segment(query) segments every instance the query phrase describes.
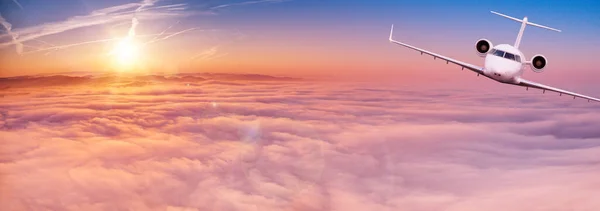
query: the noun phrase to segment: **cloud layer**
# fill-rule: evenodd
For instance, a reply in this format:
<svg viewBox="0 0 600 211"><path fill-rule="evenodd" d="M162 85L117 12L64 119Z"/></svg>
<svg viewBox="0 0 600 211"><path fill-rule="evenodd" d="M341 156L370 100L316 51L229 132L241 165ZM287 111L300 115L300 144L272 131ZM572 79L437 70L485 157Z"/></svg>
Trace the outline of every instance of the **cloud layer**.
<svg viewBox="0 0 600 211"><path fill-rule="evenodd" d="M568 101L572 107L564 107L564 102L519 95L464 94L459 91L415 91L383 86L319 83L256 75L203 75L153 76L129 78L109 77L26 77L2 79L0 106L0 204L8 210L382 210L450 211L489 210L596 210L600 205L600 177L600 117L597 106L581 101Z"/></svg>

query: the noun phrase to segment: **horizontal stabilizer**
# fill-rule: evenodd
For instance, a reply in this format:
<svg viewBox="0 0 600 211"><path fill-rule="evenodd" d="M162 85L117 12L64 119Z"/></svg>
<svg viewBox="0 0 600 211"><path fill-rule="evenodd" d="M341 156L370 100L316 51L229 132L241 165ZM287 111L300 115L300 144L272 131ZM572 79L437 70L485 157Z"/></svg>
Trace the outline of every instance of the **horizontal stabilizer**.
<svg viewBox="0 0 600 211"><path fill-rule="evenodd" d="M516 21L521 23L521 27L514 45L512 45L516 48L518 48L520 44L525 28L528 25L534 26L554 31L561 32L561 30L556 29L538 24L530 22L528 22L528 18L526 17L525 16L522 20L517 18L516 18L503 14L493 11L490 12L497 15L498 15L502 17Z"/></svg>
<svg viewBox="0 0 600 211"><path fill-rule="evenodd" d="M526 16L523 20L521 19L516 18L503 14L493 11L491 11L491 13L507 18L521 23L525 22L528 25L535 26L537 27L546 29L554 31L561 32L561 30L549 27L534 23L530 22L527 22L527 18Z"/></svg>

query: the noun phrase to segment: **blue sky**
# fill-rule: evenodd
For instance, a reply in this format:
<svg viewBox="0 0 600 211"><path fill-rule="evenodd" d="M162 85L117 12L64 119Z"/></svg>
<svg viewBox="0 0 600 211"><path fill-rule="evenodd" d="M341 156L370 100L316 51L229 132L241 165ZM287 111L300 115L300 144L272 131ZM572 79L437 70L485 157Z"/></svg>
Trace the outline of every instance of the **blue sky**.
<svg viewBox="0 0 600 211"><path fill-rule="evenodd" d="M391 0L383 1L349 0L293 0L277 3L266 3L228 8L218 19L224 21L236 21L229 24L234 26L238 24L276 23L285 21L291 23L310 23L320 25L317 23L334 23L387 25L398 20L408 20L416 24L424 24L443 28L449 24L454 25L458 22L465 24L465 29L475 29L493 24L500 24L505 22L489 15L487 11L492 10L498 11L518 17L529 16L531 20L562 28L566 31L581 33L587 33L600 32L600 2L587 0L567 1L518 1L514 0L498 1L480 1L470 0L448 1L429 0L417 1L397 1ZM0 9L0 13L16 27L23 27L55 21L59 21L77 15L84 15L96 9L127 3L134 3L139 1L107 0L57 0L53 1L41 0L17 0L25 8L21 9L10 0L3 0ZM200 1L168 0L161 3L186 3L190 5L190 9L205 9L211 6L243 1ZM200 22L207 17L197 16L191 19ZM473 15L480 15L482 19L472 20Z"/></svg>

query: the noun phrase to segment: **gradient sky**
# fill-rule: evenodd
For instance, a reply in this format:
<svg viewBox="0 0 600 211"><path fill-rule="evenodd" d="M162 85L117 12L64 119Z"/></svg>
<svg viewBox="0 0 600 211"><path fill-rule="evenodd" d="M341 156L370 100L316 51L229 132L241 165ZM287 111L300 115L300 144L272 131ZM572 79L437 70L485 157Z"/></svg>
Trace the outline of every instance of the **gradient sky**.
<svg viewBox="0 0 600 211"><path fill-rule="evenodd" d="M513 43L520 24L491 14L490 9L519 18L528 16L530 21L563 30L559 33L528 27L521 46L527 58L539 53L544 54L550 62L546 72L530 77L537 79L560 81L565 76L575 77L578 82L592 83L600 74L592 56L600 44L600 4L596 1L550 1L542 3L538 1L405 1L301 0L281 1L277 0L257 1L190 1L165 0L155 3L154 7L184 3L184 10L159 11L152 20L140 18L137 35L159 33L179 20L168 32L172 33L195 27L200 30L190 31L145 47L139 71L148 72L214 72L257 73L300 76L396 76L400 77L417 76L422 78L433 77L428 70L456 70L456 67L432 60L413 51L389 44L387 38L391 23L396 25L395 38L421 47L481 66L481 59L474 54L473 43L480 38L486 38L495 43ZM115 46L115 41L71 47L45 55L45 52L26 53L37 48L46 48L50 45L34 40L25 41L24 55L18 56L13 45L0 48L0 76L5 76L78 71L113 71L109 64L113 60L105 55ZM52 30L50 23L59 23L76 16L89 16L93 11L141 1L43 0L18 0L24 9L9 0L1 1L0 14L13 26L12 31L17 34L37 26L49 25L45 30ZM76 28L36 38L57 46L95 40L125 37L131 25L130 16L120 19L107 15L92 20L105 20L104 24ZM440 71L438 77L451 77L456 72ZM4 31L1 42L10 42L11 38ZM139 40L150 40L152 36L138 37ZM172 14L162 16L162 11Z"/></svg>

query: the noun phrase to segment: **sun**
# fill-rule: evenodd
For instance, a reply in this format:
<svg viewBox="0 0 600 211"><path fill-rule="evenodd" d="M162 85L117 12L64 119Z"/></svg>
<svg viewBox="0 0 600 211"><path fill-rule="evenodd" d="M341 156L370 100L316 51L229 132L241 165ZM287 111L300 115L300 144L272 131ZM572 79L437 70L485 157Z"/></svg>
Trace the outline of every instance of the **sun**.
<svg viewBox="0 0 600 211"><path fill-rule="evenodd" d="M113 58L118 68L123 69L129 69L134 67L139 61L140 51L140 47L132 38L128 37L122 40L116 44L112 50L109 55L113 56Z"/></svg>

